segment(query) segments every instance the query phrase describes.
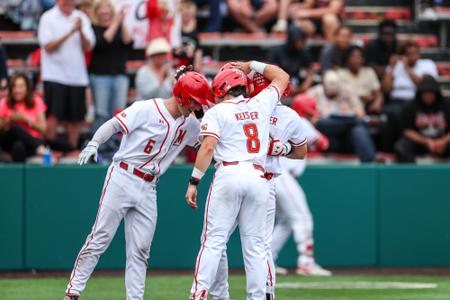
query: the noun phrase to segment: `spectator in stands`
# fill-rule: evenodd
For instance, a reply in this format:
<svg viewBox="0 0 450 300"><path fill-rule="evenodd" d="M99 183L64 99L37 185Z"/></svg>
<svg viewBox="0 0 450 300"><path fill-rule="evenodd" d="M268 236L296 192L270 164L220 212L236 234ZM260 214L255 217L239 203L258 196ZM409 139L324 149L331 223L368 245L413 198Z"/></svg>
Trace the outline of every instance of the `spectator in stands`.
<svg viewBox="0 0 450 300"><path fill-rule="evenodd" d="M420 59L420 49L417 43L413 41L409 41L402 47L401 54L402 56L392 60L390 66L387 70L383 82L384 92L390 95L390 100L395 102L398 101L402 103L413 100L415 98L416 86L421 81L422 77L426 74L436 77L438 76L437 67L433 61L429 59Z"/></svg>
<svg viewBox="0 0 450 300"><path fill-rule="evenodd" d="M92 20L94 15L93 10L93 0L77 0L76 3L76 9L77 9L83 12Z"/></svg>
<svg viewBox="0 0 450 300"><path fill-rule="evenodd" d="M381 85L374 70L370 67L365 66L364 55L363 49L358 46L354 45L349 47L343 56L344 68L339 69L338 73L340 80L344 85L351 86L364 105L366 113L371 114L376 114L381 112L383 102L383 98L381 89Z"/></svg>
<svg viewBox="0 0 450 300"><path fill-rule="evenodd" d="M291 79L291 92L294 94L305 91L312 86L314 70L311 68L312 60L309 51L305 49L306 33L299 27L295 25L290 25L288 32L287 40L285 44L274 48L269 52L268 61L279 66L289 74Z"/></svg>
<svg viewBox="0 0 450 300"><path fill-rule="evenodd" d="M337 69L343 65L343 55L348 48L351 44L352 40L352 32L349 27L341 26L335 31L334 36L334 42L330 44L325 45L322 49L320 56L320 66L322 73L330 69Z"/></svg>
<svg viewBox="0 0 450 300"><path fill-rule="evenodd" d="M39 155L43 155L46 149L43 142L43 134L46 128L46 123L45 116L46 106L43 100L39 96L33 95L33 91L30 80L24 73L19 73L12 76L7 96L0 101L0 143L3 149L11 153L14 162L24 162L28 156Z"/></svg>
<svg viewBox="0 0 450 300"><path fill-rule="evenodd" d="M388 132L392 135L389 139L388 145L393 145L397 139L401 136L401 112L406 103L414 100L416 92L416 87L426 73L434 77L438 77L437 67L433 61L428 59L420 59L420 49L416 42L410 41L405 43L401 50L401 55L396 59L391 59L391 64L386 70L382 84L385 94L389 95L389 101L385 104L383 109L388 116Z"/></svg>
<svg viewBox="0 0 450 300"><path fill-rule="evenodd" d="M96 44L92 52L91 63L89 67L90 81L93 97L96 109L96 122L99 126L112 117L115 110L121 110L125 108L128 94L129 80L126 71L126 62L128 58L128 53L132 46L132 39L130 34L124 24L124 11L115 12L111 0L95 0L93 6L93 28L96 39Z"/></svg>
<svg viewBox="0 0 450 300"><path fill-rule="evenodd" d="M393 61L397 60L398 51L397 30L397 24L392 20L385 20L379 23L378 30L378 37L372 40L366 45L365 50L365 57L367 64L373 68L377 74L378 78L382 78L385 72L386 67L390 64L391 60Z"/></svg>
<svg viewBox="0 0 450 300"><path fill-rule="evenodd" d="M69 143L74 147L78 146L80 131L86 112L85 97L85 90L88 83L88 77L84 51L90 51L95 43L95 36L88 18L84 13L74 9L74 0L56 0L56 6L44 13L39 23L38 38L42 49L41 72L44 83L44 93L48 108L48 123L47 138L55 139L58 121L65 122Z"/></svg>
<svg viewBox="0 0 450 300"><path fill-rule="evenodd" d="M395 149L399 162L411 163L415 162L416 156L422 154L429 154L439 157L450 157L450 103L442 97L440 90L439 84L433 76L424 75L418 86L415 100L408 103L403 112L403 137L395 144Z"/></svg>
<svg viewBox="0 0 450 300"><path fill-rule="evenodd" d="M8 84L8 75L7 62L7 58L6 51L4 47L1 43L1 40L0 42L0 90L3 90L7 88Z"/></svg>
<svg viewBox="0 0 450 300"><path fill-rule="evenodd" d="M234 18L243 28L249 32L264 32L263 26L268 22L275 18L278 8L277 1L275 0L254 1L250 0L227 0L229 12Z"/></svg>
<svg viewBox="0 0 450 300"><path fill-rule="evenodd" d="M181 44L181 38L180 17L178 9L177 1L169 0L147 0L147 14L149 25L147 40L149 43L154 39L162 37L166 39L172 47L179 47Z"/></svg>
<svg viewBox="0 0 450 300"><path fill-rule="evenodd" d="M198 33L197 28L197 20L196 18L197 8L195 3L191 1L183 1L181 4L181 14L182 22L181 26L182 32L182 45L174 50L175 69L183 65L193 65L196 71L200 72L201 68L202 58L202 51L199 45Z"/></svg>
<svg viewBox="0 0 450 300"><path fill-rule="evenodd" d="M281 0L278 15L278 20L273 29L275 31L286 31L287 25L287 20L289 16L310 35L317 33L321 33L327 41L332 42L334 38L334 33L341 24L341 22L344 16L344 0L305 0L300 2L288 0Z"/></svg>
<svg viewBox="0 0 450 300"><path fill-rule="evenodd" d="M164 98L170 97L172 90L172 73L173 75L172 63L168 58L171 51L170 45L168 43L164 38L157 38L150 43L146 50L146 55L147 59L145 65L140 68L139 69L136 76L135 84L137 92L137 99Z"/></svg>
<svg viewBox="0 0 450 300"><path fill-rule="evenodd" d="M197 6L201 6L208 5L209 7L209 15L208 20L205 27L204 32L220 32L221 30L223 17L221 11L221 5L222 1L220 0L194 0L197 5Z"/></svg>
<svg viewBox="0 0 450 300"><path fill-rule="evenodd" d="M375 147L365 123L361 118L365 115L363 106L356 94L349 87L342 85L336 72L330 70L325 73L324 77L323 84L317 85L308 90L307 94L316 99L319 113L319 119L316 124L317 129L328 137L330 141L329 152L347 153L356 152L361 162L371 162L375 160L376 156Z"/></svg>

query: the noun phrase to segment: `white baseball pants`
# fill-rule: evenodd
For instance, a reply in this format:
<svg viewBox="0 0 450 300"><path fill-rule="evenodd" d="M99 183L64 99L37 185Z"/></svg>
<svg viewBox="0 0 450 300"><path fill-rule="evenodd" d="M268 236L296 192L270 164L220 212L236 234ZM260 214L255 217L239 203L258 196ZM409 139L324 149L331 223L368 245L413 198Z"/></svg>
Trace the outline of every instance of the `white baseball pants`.
<svg viewBox="0 0 450 300"><path fill-rule="evenodd" d="M80 295L85 288L86 284L98 262L99 258L109 246L123 218L125 225L126 253L126 269L125 273L126 295L126 300L142 300L144 296L146 274L151 242L153 238L156 225L157 216L156 187L154 183L147 182L140 178L122 169L116 164L112 164L108 170L99 204L97 216L91 232L88 236L84 245L79 253L74 266L66 292L68 294Z"/></svg>
<svg viewBox="0 0 450 300"><path fill-rule="evenodd" d="M294 239L299 255L297 263L298 265L309 262L300 260L312 259L313 252L313 219L307 203L306 197L303 190L295 178L289 172L285 171L279 176L275 180L277 203L277 214L276 212L277 221L273 232L272 245L272 250L273 258L276 262L279 253L293 231Z"/></svg>
<svg viewBox="0 0 450 300"><path fill-rule="evenodd" d="M270 186L267 210L266 228L265 231L266 235L265 239L265 243L267 254L267 261L268 273L266 285L266 294L271 294L275 298L275 277L276 275L274 263L272 256L271 249L272 235L274 227L276 207L275 188L275 182L272 178L270 181ZM230 300L228 278L228 263L226 249L222 254L216 277L208 293L212 296L213 300ZM229 238L236 228L236 224L228 237Z"/></svg>
<svg viewBox="0 0 450 300"><path fill-rule="evenodd" d="M269 187L269 183L263 176L263 172L254 168L252 163L240 162L239 164L226 166L220 165L217 169L209 193L205 210L204 226L201 241L201 247L196 262L195 275L191 291L191 300L206 299L209 290L215 280L221 258L226 249L227 240L236 223L239 227L246 274L247 292L247 300L265 300L267 269L267 253L265 243L265 232Z"/></svg>

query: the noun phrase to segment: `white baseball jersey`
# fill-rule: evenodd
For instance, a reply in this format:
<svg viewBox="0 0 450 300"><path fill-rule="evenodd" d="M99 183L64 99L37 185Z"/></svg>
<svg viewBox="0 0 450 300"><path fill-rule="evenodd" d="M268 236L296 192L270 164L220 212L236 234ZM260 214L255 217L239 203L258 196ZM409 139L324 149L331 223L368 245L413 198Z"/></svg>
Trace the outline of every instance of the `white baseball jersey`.
<svg viewBox="0 0 450 300"><path fill-rule="evenodd" d="M290 159L283 157L278 161L282 169L289 172L297 177L303 174L304 170L306 166L306 159L302 160L298 160ZM313 125L309 120L300 117L300 121L304 136L305 136L308 142L308 145L314 145L319 138L320 138L321 134Z"/></svg>
<svg viewBox="0 0 450 300"><path fill-rule="evenodd" d="M277 105L272 114L270 120L270 136L275 139L279 140L283 143L289 142L295 146L300 146L306 144L307 140L303 126L302 118L292 109L284 105ZM281 174L280 157L276 156L268 156L267 158L265 167L266 171L271 172L278 175Z"/></svg>
<svg viewBox="0 0 450 300"><path fill-rule="evenodd" d="M183 116L175 120L166 108L162 99L150 99L152 100L137 101L132 105L120 113L115 116L123 128L124 136L119 148L112 160L116 162L123 161L146 172L156 175L162 175L186 145L195 147L198 144L199 122L194 116L184 117Z"/></svg>
<svg viewBox="0 0 450 300"><path fill-rule="evenodd" d="M275 86L271 85L254 97L247 99L241 96L231 100L224 101L216 105L207 111L202 119L201 126L200 136L213 136L219 140L214 153L214 158L216 162L231 161L249 161L264 165L269 144L269 123L270 115L278 103L280 96L278 89Z"/></svg>

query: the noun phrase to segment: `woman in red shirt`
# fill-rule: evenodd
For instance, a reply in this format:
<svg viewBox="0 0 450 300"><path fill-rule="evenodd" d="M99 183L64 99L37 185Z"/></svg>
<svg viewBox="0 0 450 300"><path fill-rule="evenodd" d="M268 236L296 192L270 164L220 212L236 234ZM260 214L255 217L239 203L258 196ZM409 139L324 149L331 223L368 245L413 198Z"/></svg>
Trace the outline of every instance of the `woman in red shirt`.
<svg viewBox="0 0 450 300"><path fill-rule="evenodd" d="M24 162L28 156L41 155L46 151L42 138L46 128L46 121L45 116L46 106L41 97L33 94L33 90L30 81L26 75L22 73L18 73L11 77L7 96L0 101L0 142L3 149L11 153L14 162Z"/></svg>

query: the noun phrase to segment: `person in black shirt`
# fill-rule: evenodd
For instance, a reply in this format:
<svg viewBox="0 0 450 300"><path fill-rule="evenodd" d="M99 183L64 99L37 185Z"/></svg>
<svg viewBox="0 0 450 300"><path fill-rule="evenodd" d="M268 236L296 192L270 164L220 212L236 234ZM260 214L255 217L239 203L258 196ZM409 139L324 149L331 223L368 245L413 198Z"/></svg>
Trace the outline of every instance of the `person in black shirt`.
<svg viewBox="0 0 450 300"><path fill-rule="evenodd" d="M306 34L299 26L292 25L288 30L287 42L283 45L273 48L268 55L268 61L279 66L290 75L292 87L292 93L294 94L306 91L313 84L313 74L314 72L311 67L312 61L309 53L305 48Z"/></svg>
<svg viewBox="0 0 450 300"><path fill-rule="evenodd" d="M385 20L380 22L378 28L378 37L372 40L366 45L365 50L365 55L366 63L373 68L377 74L379 78L382 78L386 67L394 60L398 58L397 24L392 20Z"/></svg>
<svg viewBox="0 0 450 300"><path fill-rule="evenodd" d="M128 53L131 48L132 39L124 24L124 12L120 11L115 14L113 4L108 0L99 0L94 2L93 11L93 28L96 38L96 44L92 52L91 63L89 69L91 86L94 100L96 107L96 120L94 125L101 124L110 118L115 110L121 109L125 108L128 91L129 80L126 74L126 62L128 57Z"/></svg>
<svg viewBox="0 0 450 300"><path fill-rule="evenodd" d="M439 84L433 76L425 75L419 84L416 94L416 99L407 105L403 111L403 137L395 144L395 149L399 162L407 162L411 163L415 162L415 157L419 154L431 154L438 157L450 157L450 103L443 99L440 91Z"/></svg>

